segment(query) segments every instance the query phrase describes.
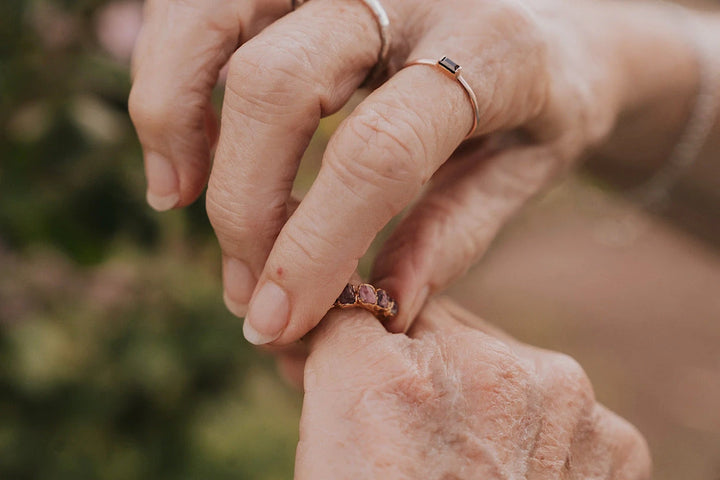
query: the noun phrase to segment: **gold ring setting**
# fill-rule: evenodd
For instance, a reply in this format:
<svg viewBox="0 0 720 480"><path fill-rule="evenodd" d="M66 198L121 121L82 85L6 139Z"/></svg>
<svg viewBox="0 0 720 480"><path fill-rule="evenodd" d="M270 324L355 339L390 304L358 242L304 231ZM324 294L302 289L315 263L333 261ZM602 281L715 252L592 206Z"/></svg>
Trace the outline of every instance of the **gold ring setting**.
<svg viewBox="0 0 720 480"><path fill-rule="evenodd" d="M357 285L347 284L342 292L333 305L334 307L343 309L348 308L361 308L371 312L379 319L383 321L389 320L397 315L398 311L398 304L385 290L376 288L370 284L365 283Z"/></svg>

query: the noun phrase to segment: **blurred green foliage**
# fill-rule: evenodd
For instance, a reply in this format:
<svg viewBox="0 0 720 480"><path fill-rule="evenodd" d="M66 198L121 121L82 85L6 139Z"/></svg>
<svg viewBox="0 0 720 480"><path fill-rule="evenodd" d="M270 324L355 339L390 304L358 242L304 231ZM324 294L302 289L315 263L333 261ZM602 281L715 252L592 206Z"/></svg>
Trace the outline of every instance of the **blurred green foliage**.
<svg viewBox="0 0 720 480"><path fill-rule="evenodd" d="M276 377L272 361L257 354L242 338L242 322L228 314L222 304L218 249L205 215L202 199L190 208L160 216L145 205L141 153L127 114L126 100L130 85L127 64L109 57L98 45L94 26L101 0L28 1L2 0L0 12L0 479L274 479L291 478L301 399Z"/></svg>

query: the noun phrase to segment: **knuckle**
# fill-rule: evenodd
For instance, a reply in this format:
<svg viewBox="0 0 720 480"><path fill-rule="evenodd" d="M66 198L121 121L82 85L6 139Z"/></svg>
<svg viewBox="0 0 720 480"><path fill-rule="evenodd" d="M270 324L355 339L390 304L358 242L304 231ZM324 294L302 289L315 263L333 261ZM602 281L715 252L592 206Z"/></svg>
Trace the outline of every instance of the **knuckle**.
<svg viewBox="0 0 720 480"><path fill-rule="evenodd" d="M231 194L232 190L228 187L218 186L218 182L214 181L209 184L206 196L206 210L210 223L221 241L232 237L234 244L251 234L256 239L272 238L276 235L278 226L282 223L286 214L285 203L281 201L265 203L261 211L256 207L245 206L240 199Z"/></svg>
<svg viewBox="0 0 720 480"><path fill-rule="evenodd" d="M544 362L544 370L549 377L548 382L548 386L552 394L558 394L563 395L574 403L580 405L581 410L585 410L595 405L595 397L592 385L587 375L581 365L573 358L568 355L559 353L550 353Z"/></svg>
<svg viewBox="0 0 720 480"><path fill-rule="evenodd" d="M165 116L167 106L158 101L157 96L146 94L147 90L141 87L136 83L131 90L128 102L128 108L130 116L135 125L139 127L158 127Z"/></svg>
<svg viewBox="0 0 720 480"><path fill-rule="evenodd" d="M301 259L303 269L310 268L311 271L323 272L327 270L328 264L328 257L335 257L329 253L338 251L338 244L329 239L319 231L315 224L308 224L304 222L294 222L292 228L288 228L283 231L281 241L285 242L288 248L282 249L287 252L291 252L288 256L289 260L297 260Z"/></svg>
<svg viewBox="0 0 720 480"><path fill-rule="evenodd" d="M216 232L220 233L228 230L228 226L238 223L234 210L228 207L225 201L224 195L219 194L217 189L209 188L206 195L206 211L209 220Z"/></svg>
<svg viewBox="0 0 720 480"><path fill-rule="evenodd" d="M466 341L482 342L483 349L478 360L488 367L485 369L467 368L467 384L475 385L485 392L495 392L516 393L519 402L533 389L533 373L529 365L522 359L505 343L480 332L473 332L472 338L465 335Z"/></svg>
<svg viewBox="0 0 720 480"><path fill-rule="evenodd" d="M617 473L618 478L650 479L652 471L652 460L648 444L638 430L626 420L600 405L596 405L575 431L575 444L577 449L581 448L587 450L589 455L594 456L598 464L603 463L606 469Z"/></svg>
<svg viewBox="0 0 720 480"><path fill-rule="evenodd" d="M372 165L380 168L381 173L387 172L391 179L410 180L418 181L418 173L422 173L423 159L427 159L428 149L423 138L419 131L422 121L415 117L408 117L407 113L411 107L386 103L381 103L361 108L346 124L351 133L355 135L361 147L370 150L371 156L385 165ZM382 161L389 158L389 162Z"/></svg>
<svg viewBox="0 0 720 480"><path fill-rule="evenodd" d="M637 429L626 420L614 414L611 414L612 429L616 432L616 438L612 440L612 444L616 447L615 464L616 470L625 471L627 476L623 475L626 478L650 479L652 470L652 463L651 456L648 444Z"/></svg>
<svg viewBox="0 0 720 480"><path fill-rule="evenodd" d="M436 389L432 374L429 369L424 368L410 357L395 349L395 353L390 356L383 361L383 369L386 365L391 374L388 380L384 383L383 389L405 404L416 405L422 405L436 397L439 393Z"/></svg>
<svg viewBox="0 0 720 480"><path fill-rule="evenodd" d="M503 62L496 65L488 76L488 85L492 86L485 97L493 100L484 105L483 119L492 124L499 117L505 118L504 124L521 124L531 119L537 118L546 107L550 82L549 38L546 28L542 25L532 7L523 2L512 0L505 0L497 2L487 2L488 15L492 18L483 17L478 20L469 20L482 22L485 29L488 24L493 25L496 35L512 44L512 47L504 57ZM533 78L532 82L527 83L527 78ZM513 92L508 95L501 92ZM506 68L511 65L515 68Z"/></svg>
<svg viewBox="0 0 720 480"><path fill-rule="evenodd" d="M307 115L307 107L315 108L319 119L320 106L317 98L322 87L321 80L308 74L309 70L306 66L311 62L307 50L299 46L301 42L293 39L295 35L273 42L268 42L257 37L251 41L253 45L248 44L236 52L230 59L227 81L227 94L226 105L250 115L253 111L274 117L301 113ZM288 108L289 104L299 106L295 108Z"/></svg>
<svg viewBox="0 0 720 480"><path fill-rule="evenodd" d="M365 111L357 114L345 122L329 144L325 163L344 185L348 186L353 192L363 200L380 196L388 202L387 208L394 213L404 207L408 199L417 192L430 176L426 161L421 160L425 157L425 148L415 128L411 124L400 121L391 121L387 114L376 115L372 112Z"/></svg>
<svg viewBox="0 0 720 480"><path fill-rule="evenodd" d="M140 86L136 83L131 91L128 102L129 113L134 125L152 135L161 135L174 129L182 128L198 130L203 126L204 116L204 105L201 95L184 95L184 100L179 102L169 95Z"/></svg>

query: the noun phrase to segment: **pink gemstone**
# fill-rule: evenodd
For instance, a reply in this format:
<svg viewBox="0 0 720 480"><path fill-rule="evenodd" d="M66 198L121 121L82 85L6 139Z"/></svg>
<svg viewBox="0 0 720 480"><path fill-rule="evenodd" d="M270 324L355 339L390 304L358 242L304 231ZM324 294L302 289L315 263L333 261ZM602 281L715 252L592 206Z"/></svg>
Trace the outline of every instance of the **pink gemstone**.
<svg viewBox="0 0 720 480"><path fill-rule="evenodd" d="M369 304L375 304L377 300L377 296L374 289L371 285L363 284L358 287L358 297L362 303Z"/></svg>

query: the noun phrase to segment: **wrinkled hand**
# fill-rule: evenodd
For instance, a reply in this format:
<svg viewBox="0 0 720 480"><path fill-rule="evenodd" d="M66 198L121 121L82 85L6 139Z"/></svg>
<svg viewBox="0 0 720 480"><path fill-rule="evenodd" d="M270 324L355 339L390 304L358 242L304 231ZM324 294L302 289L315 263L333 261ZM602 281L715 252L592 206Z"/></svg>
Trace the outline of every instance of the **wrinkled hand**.
<svg viewBox="0 0 720 480"><path fill-rule="evenodd" d="M526 346L480 324L477 318L445 299L429 302L407 336L388 334L372 316L363 311L332 311L309 338L310 354L305 371L305 392L295 478L300 480L377 479L553 479L613 479L632 480L649 478L650 462L645 442L633 427L595 402L591 386L581 367L570 357Z"/></svg>
<svg viewBox="0 0 720 480"><path fill-rule="evenodd" d="M484 250L509 216L611 128L628 84L619 65L622 43L609 2L549 0L457 0L434 2L423 0L382 0L391 21L390 73L396 72L344 121L329 143L318 178L294 215L287 221L287 202L300 159L321 117L335 112L348 101L377 60L380 43L375 18L360 0L311 0L290 14L290 0L147 0L146 19L134 57L134 82L129 105L145 154L149 202L159 210L184 206L195 200L209 179L206 207L222 248L226 303L233 312L246 318L246 336L254 343L288 344L300 338L321 320L381 227L419 196L422 188L432 180L417 204L386 245L377 262L374 281L398 299L402 311L389 330L404 332L428 296L462 273ZM482 117L473 141L448 161L472 125L473 111L462 87L433 67L419 66L399 70L406 60L449 56L463 66L464 75L479 98ZM230 60L220 134L209 98L220 68ZM218 139L217 151L211 173L210 151Z"/></svg>

